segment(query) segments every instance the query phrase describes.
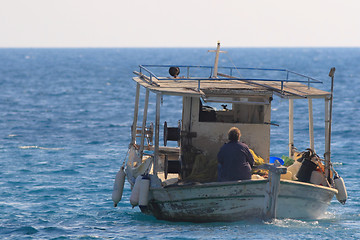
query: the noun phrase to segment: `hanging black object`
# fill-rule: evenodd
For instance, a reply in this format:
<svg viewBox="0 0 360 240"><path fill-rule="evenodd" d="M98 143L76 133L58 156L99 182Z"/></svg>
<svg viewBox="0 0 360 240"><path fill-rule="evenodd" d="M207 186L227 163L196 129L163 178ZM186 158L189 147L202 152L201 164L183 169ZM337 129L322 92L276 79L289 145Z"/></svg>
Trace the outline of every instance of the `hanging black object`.
<svg viewBox="0 0 360 240"><path fill-rule="evenodd" d="M175 78L180 74L180 68L178 67L170 67L169 70L169 74Z"/></svg>

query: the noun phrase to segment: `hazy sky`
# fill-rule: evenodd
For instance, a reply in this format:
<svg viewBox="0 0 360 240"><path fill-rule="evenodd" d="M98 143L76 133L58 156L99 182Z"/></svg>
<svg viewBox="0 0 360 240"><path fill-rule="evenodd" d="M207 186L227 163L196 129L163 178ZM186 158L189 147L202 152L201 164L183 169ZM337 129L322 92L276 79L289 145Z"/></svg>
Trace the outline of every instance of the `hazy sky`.
<svg viewBox="0 0 360 240"><path fill-rule="evenodd" d="M0 0L0 47L202 47L215 46L219 39L225 47L299 46L360 46L360 0L354 0L179 0L175 1L171 0Z"/></svg>

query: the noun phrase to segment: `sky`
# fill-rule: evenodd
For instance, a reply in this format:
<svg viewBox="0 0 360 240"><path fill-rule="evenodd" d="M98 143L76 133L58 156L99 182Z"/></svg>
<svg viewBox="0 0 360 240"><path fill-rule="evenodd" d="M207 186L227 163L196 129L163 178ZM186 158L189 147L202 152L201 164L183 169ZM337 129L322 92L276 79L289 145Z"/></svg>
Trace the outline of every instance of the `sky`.
<svg viewBox="0 0 360 240"><path fill-rule="evenodd" d="M360 47L360 0L176 0L24 0L0 0L0 47L179 47L206 47L215 46L217 41L221 41L222 45L228 47Z"/></svg>

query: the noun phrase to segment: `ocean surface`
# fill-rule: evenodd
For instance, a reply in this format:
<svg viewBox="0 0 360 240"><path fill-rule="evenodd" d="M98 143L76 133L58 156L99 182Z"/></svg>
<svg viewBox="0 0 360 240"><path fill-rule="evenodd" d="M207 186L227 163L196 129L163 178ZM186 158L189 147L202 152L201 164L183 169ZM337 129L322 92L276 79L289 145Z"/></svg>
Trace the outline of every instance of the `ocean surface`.
<svg viewBox="0 0 360 240"><path fill-rule="evenodd" d="M330 91L330 80L328 74L331 67L336 67L334 88L332 150L332 158L335 168L345 181L349 197L344 207L334 198L324 216L316 220L301 220L281 219L270 222L257 221L221 222L204 224L160 221L151 216L143 215L138 208L132 208L129 202L130 186L126 183L122 201L114 209L111 197L114 178L125 157L130 139L130 127L132 123L135 89L135 84L131 79L139 64L172 64L213 65L214 55L205 48L178 48L170 49L145 48L129 49L0 49L0 239L360 239L360 48L227 48L228 53L220 56L220 66L235 64L242 67L284 68L303 73L324 81L323 85L315 86ZM288 128L288 101L275 98L272 104L272 122L280 125L271 128L271 155L280 157L287 154ZM295 145L300 151L309 147L307 101L295 100ZM315 148L319 156L324 154L324 101L314 100ZM161 115L161 125L165 121L176 125L181 110L175 108L180 102L179 98L164 98L164 103L171 107ZM149 105L149 118L154 118L154 105ZM144 89L140 98L143 105Z"/></svg>

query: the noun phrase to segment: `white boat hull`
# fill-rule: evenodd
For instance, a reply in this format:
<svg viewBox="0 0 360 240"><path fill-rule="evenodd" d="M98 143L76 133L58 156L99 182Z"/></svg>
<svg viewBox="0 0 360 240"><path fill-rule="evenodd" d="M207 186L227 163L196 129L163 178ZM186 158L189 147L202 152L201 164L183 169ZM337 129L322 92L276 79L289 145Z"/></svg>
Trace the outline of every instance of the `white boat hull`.
<svg viewBox="0 0 360 240"><path fill-rule="evenodd" d="M153 214L156 218L173 221L209 222L214 221L235 221L245 219L262 218L265 204L265 191L268 180L248 180L250 181L227 182L223 183L219 182L191 185L178 185L161 188L155 188L150 190L150 200L147 209L141 209L145 212ZM336 192L336 190L329 188L300 182L281 180L280 189L277 205L276 218L314 219L319 218L326 210L331 200Z"/></svg>

